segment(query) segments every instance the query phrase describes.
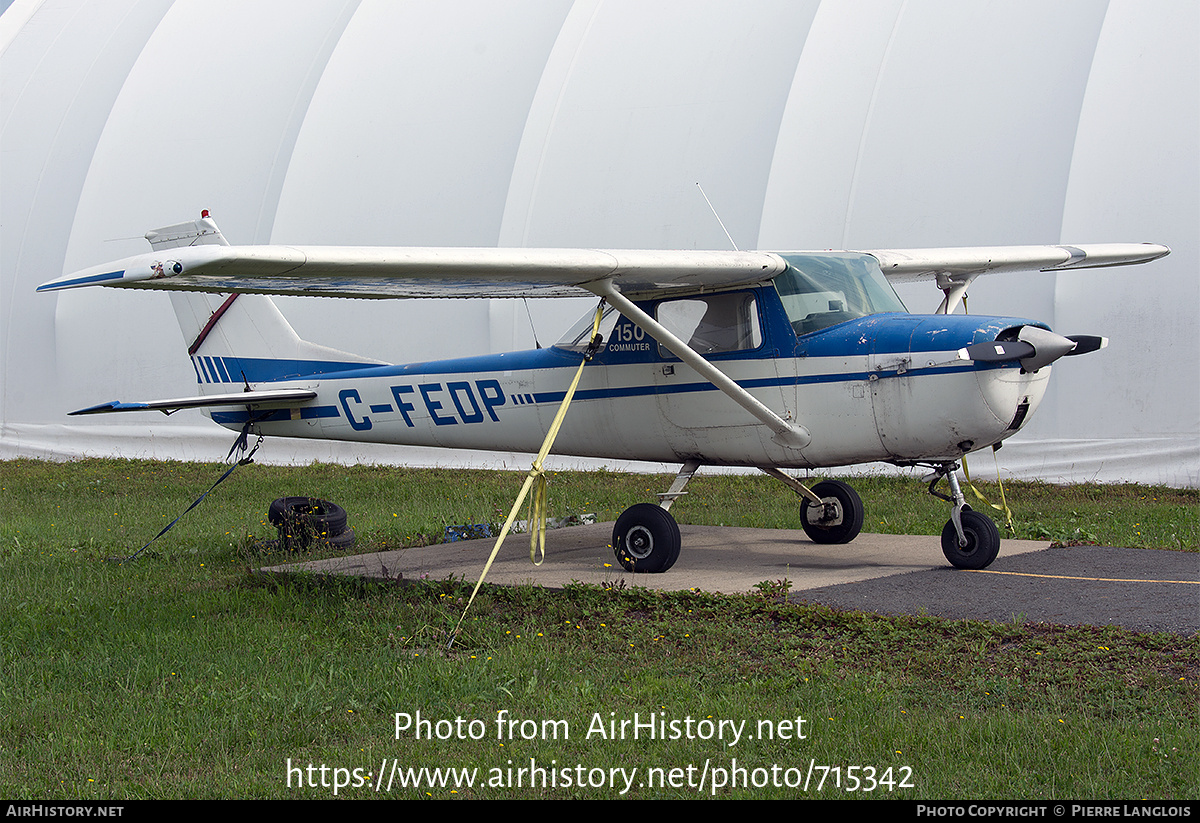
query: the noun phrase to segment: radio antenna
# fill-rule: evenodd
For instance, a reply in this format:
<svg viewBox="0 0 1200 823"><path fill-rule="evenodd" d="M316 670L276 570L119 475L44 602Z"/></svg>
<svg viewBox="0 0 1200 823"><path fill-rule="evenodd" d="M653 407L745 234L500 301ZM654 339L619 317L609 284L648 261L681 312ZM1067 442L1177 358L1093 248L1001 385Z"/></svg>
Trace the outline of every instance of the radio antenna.
<svg viewBox="0 0 1200 823"><path fill-rule="evenodd" d="M529 306L528 298L523 298L531 328L536 348L540 350L542 347L538 338L535 326Z"/></svg>
<svg viewBox="0 0 1200 823"><path fill-rule="evenodd" d="M740 251L719 215L711 202L705 193L700 183L698 181L696 184L701 193L732 247L736 251Z"/></svg>

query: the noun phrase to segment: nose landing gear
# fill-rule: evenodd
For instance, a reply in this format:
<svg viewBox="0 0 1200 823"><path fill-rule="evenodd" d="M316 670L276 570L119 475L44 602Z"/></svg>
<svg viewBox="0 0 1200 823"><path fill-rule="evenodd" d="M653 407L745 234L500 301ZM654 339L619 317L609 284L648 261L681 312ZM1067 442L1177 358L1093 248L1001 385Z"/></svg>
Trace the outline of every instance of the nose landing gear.
<svg viewBox="0 0 1200 823"><path fill-rule="evenodd" d="M950 519L943 528L941 539L943 554L954 567L976 570L985 568L992 563L1000 549L1000 531L989 517L973 510L967 505L956 475L958 463L946 463L934 467L934 472L925 478L930 494L953 504ZM947 496L934 489L943 477L947 478L952 495Z"/></svg>

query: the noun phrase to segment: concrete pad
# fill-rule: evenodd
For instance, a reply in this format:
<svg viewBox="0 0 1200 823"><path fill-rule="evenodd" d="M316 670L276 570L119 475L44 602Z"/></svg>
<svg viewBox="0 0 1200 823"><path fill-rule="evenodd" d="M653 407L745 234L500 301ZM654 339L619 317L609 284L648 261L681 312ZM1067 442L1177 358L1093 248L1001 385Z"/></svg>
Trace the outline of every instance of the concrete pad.
<svg viewBox="0 0 1200 823"><path fill-rule="evenodd" d="M509 535L487 575L486 582L497 584L533 584L556 589L572 582L633 585L664 590L700 589L708 592L739 593L752 591L759 582L786 579L792 582L792 592L950 566L941 552L939 537L862 534L850 544L832 546L813 543L802 531L681 525L682 548L676 565L664 574L635 574L626 572L616 563L610 544L613 523L602 523L561 529L547 533L545 562L539 567L530 562L528 535ZM340 574L383 579L442 579L459 576L472 583L478 579L495 543L494 537L399 550L268 567L265 572L303 572ZM1003 540L1000 558L1048 548L1049 542Z"/></svg>

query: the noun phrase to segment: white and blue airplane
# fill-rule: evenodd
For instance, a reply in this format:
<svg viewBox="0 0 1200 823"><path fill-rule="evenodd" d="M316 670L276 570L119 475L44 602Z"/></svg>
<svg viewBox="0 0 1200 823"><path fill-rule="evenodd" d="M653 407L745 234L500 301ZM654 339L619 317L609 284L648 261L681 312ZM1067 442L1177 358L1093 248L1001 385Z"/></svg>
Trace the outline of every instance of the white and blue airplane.
<svg viewBox="0 0 1200 823"><path fill-rule="evenodd" d="M582 360L589 360L554 450L575 456L677 463L683 468L658 503L636 503L617 519L611 545L625 569L660 573L672 567L680 552L680 530L668 510L700 465L757 467L797 490L805 533L818 543L849 543L863 527L863 504L848 484L826 479L809 488L784 471L877 462L929 468L929 492L953 505L940 539L945 556L956 567L980 569L994 561L1001 544L994 522L967 506L956 473L963 455L1000 444L1023 428L1043 397L1054 360L1103 348L1104 337L1058 335L1039 322L1018 318L955 314L970 283L980 274L1010 271L1059 271L1150 262L1170 252L1153 244L1058 245L906 250L791 252L252 246L230 246L206 211L200 219L148 232L152 252L76 272L38 287L45 292L93 285L170 290L200 390L196 397L97 405L71 414L200 408L223 427L255 434L536 453ZM363 298L596 296L604 308L598 337L591 312L551 348L394 366L300 340L268 294ZM932 279L945 296L934 314L909 314L891 283ZM934 490L942 478L948 479L949 496Z"/></svg>

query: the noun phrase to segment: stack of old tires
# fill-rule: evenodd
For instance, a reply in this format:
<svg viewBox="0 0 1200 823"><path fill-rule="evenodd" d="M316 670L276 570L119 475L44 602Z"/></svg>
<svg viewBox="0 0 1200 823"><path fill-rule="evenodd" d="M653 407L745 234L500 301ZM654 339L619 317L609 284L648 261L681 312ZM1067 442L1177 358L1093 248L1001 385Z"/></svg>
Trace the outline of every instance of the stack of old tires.
<svg viewBox="0 0 1200 823"><path fill-rule="evenodd" d="M328 548L344 550L353 546L355 538L354 531L347 526L348 519L346 511L335 503L311 497L294 496L276 499L269 508L268 521L277 528L279 539L279 549L294 552Z"/></svg>

